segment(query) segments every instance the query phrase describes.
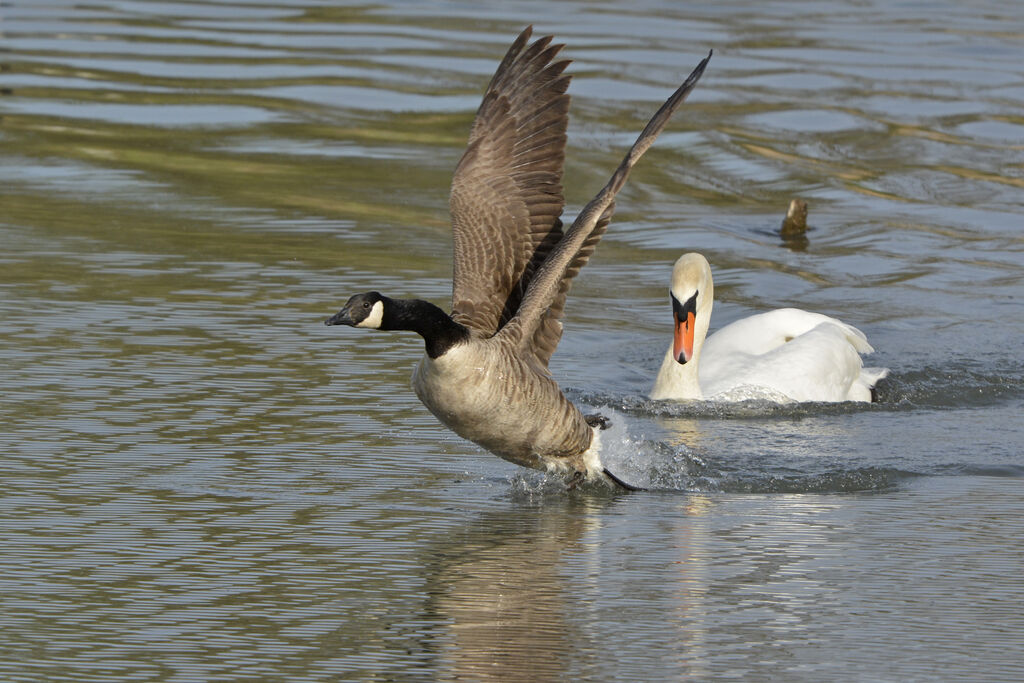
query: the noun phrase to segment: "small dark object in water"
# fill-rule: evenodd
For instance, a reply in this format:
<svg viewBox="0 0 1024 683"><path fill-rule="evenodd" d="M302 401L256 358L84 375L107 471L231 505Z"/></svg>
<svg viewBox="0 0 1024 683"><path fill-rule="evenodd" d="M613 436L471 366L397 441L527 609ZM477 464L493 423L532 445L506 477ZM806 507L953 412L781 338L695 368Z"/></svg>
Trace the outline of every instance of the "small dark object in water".
<svg viewBox="0 0 1024 683"><path fill-rule="evenodd" d="M807 228L807 216L808 210L806 202L800 199L795 198L791 200L787 213L780 230L780 234L784 239L805 235Z"/></svg>

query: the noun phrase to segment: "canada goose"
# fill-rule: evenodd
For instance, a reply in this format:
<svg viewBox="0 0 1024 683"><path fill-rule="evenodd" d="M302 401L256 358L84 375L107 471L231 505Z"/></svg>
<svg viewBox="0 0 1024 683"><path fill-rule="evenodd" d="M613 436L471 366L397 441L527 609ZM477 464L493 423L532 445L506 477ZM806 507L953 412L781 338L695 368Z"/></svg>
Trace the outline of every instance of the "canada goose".
<svg viewBox="0 0 1024 683"><path fill-rule="evenodd" d="M655 114L602 190L586 205L566 233L559 218L564 204L562 180L569 103L567 61L553 61L563 46L550 44L553 37L543 37L527 47L533 27L527 27L513 43L489 84L470 131L468 146L455 170L450 196L454 243L452 315L427 301L394 299L372 291L354 296L325 324L417 332L425 339L426 353L414 371L412 385L418 397L439 420L457 434L516 464L568 476L573 480L609 478L598 457L596 430L602 419L585 417L563 394L547 368L561 335L563 308L572 279L587 262L611 220L615 198L635 164L700 78L710 57L710 53Z"/></svg>
<svg viewBox="0 0 1024 683"><path fill-rule="evenodd" d="M650 395L652 399L702 399L705 395L718 400L766 399L778 402L795 401L871 401L874 384L889 373L886 368L863 368L860 354L874 351L861 331L834 318L793 308L779 309L741 319L722 328L706 339L713 303L713 284L710 266L703 254L689 253L680 257L674 265L670 290L674 322L674 335Z"/></svg>

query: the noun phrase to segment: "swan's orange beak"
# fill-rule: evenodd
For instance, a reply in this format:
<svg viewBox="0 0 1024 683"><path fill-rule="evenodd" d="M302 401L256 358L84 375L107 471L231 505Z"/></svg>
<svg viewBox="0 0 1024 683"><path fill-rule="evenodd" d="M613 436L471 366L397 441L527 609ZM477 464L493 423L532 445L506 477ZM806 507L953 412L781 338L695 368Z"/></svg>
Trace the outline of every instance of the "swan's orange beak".
<svg viewBox="0 0 1024 683"><path fill-rule="evenodd" d="M696 300L696 293L683 305L672 295L674 326L673 357L679 364L684 364L693 359L694 343Z"/></svg>
<svg viewBox="0 0 1024 683"><path fill-rule="evenodd" d="M693 353L695 315L693 312L688 312L685 320L680 320L678 314L674 313L675 327L673 351L673 356L680 364L684 364L693 358Z"/></svg>

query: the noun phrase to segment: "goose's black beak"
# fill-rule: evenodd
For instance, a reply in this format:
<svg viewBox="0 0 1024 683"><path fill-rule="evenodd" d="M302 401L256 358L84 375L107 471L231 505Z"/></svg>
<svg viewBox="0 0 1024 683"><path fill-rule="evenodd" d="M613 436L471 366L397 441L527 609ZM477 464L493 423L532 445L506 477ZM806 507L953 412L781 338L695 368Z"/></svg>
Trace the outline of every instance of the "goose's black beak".
<svg viewBox="0 0 1024 683"><path fill-rule="evenodd" d="M337 313L325 321L325 325L331 326L334 325L342 325L355 326L356 322L351 318L348 304Z"/></svg>

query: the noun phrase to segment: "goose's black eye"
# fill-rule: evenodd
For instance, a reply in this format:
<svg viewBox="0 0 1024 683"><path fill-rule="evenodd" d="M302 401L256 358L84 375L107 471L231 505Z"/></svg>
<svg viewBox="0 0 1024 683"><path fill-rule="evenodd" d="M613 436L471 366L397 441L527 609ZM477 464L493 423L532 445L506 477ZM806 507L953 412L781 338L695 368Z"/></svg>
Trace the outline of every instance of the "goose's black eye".
<svg viewBox="0 0 1024 683"><path fill-rule="evenodd" d="M370 308L370 304L368 302L364 302L363 307L364 309L368 309Z"/></svg>

